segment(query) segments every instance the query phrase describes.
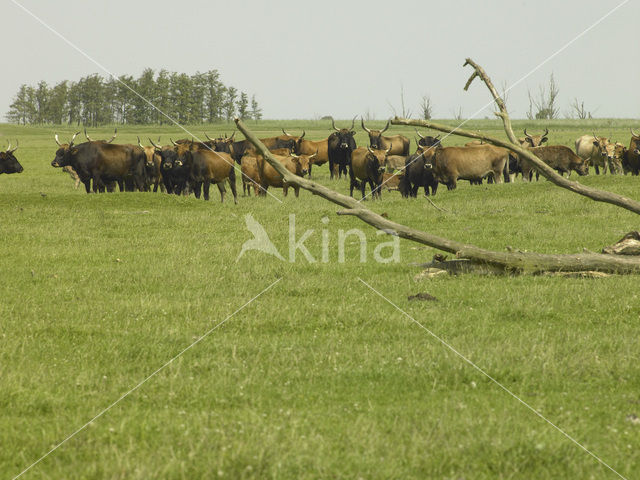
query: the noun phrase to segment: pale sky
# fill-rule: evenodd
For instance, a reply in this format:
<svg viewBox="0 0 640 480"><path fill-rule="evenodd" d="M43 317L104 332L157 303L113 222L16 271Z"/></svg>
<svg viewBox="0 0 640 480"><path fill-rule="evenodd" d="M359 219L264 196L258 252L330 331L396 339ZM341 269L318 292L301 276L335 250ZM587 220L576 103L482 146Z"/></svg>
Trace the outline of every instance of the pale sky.
<svg viewBox="0 0 640 480"><path fill-rule="evenodd" d="M529 105L527 91L537 92L553 72L560 91L558 102L562 116L575 96L597 117L640 118L640 64L637 53L640 49L640 1L630 0L552 59L547 59L618 5L623 0L548 0L429 1L399 0L394 2L333 0L317 2L279 0L222 2L214 0L151 1L1 0L0 17L3 21L4 73L0 79L0 114L4 116L20 84L45 80L51 85L65 79L75 81L93 72L109 76L16 5L21 4L115 75L130 74L137 77L145 67L188 73L218 69L224 83L256 96L266 119L300 119L331 115L338 119L368 114L380 120L393 115L390 103L400 112L400 90L402 84L406 106L416 115L422 95L430 96L436 118L452 118L461 107L463 117L470 117L491 101L487 89L477 80L467 93L462 89L472 69L461 67L468 56L483 66L498 87L513 84L548 60L510 92L506 102L513 118L524 118ZM492 116L492 108L486 108L475 117Z"/></svg>

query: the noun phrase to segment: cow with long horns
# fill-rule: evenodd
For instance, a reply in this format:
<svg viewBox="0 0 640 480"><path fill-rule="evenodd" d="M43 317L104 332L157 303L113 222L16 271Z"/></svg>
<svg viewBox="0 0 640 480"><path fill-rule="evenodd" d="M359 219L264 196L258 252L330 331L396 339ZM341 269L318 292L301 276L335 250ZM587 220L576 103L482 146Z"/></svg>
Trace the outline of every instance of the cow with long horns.
<svg viewBox="0 0 640 480"><path fill-rule="evenodd" d="M343 173L347 175L347 167L351 161L351 154L357 147L354 137L356 133L354 129L355 121L354 117L350 128L346 128L338 129L335 124L332 117L332 127L334 131L328 138L328 154L330 173L330 178L333 179L336 173L340 179ZM337 168L337 173L333 170Z"/></svg>
<svg viewBox="0 0 640 480"><path fill-rule="evenodd" d="M426 135L422 135L417 129L415 129L416 133L420 139L416 141L418 147L424 147L435 146L440 143L440 133L435 137Z"/></svg>
<svg viewBox="0 0 640 480"><path fill-rule="evenodd" d="M4 173L7 174L20 173L24 170L22 166L14 155L14 153L18 147L18 141L16 141L16 145L13 149L10 142L9 143L6 151L2 152L0 150L0 174Z"/></svg>
<svg viewBox="0 0 640 480"><path fill-rule="evenodd" d="M370 147L374 149L382 149L384 150L391 149L389 155L396 155L409 156L410 140L406 137L402 135L386 136L381 135L390 127L390 122L389 120L382 130L372 130L367 128L364 123L364 121L361 117L361 127L368 133L370 142Z"/></svg>
<svg viewBox="0 0 640 480"><path fill-rule="evenodd" d="M623 162L623 167L625 171L625 174L630 171L632 175L637 176L640 172L640 134L635 133L631 128L630 131L632 136L631 138L629 147L625 154L625 158Z"/></svg>
<svg viewBox="0 0 640 480"><path fill-rule="evenodd" d="M321 166L329 161L328 152L328 138L323 140L315 141L304 139L306 132L304 129L302 134L294 143L294 153L297 155L315 155L309 166L309 176L311 176L312 166L314 165Z"/></svg>

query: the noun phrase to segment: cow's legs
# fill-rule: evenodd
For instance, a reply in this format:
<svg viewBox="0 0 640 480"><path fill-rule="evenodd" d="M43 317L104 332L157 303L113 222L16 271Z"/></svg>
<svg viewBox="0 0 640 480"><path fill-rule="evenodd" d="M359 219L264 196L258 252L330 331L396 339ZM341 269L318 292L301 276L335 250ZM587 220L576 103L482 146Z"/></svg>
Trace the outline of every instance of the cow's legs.
<svg viewBox="0 0 640 480"><path fill-rule="evenodd" d="M203 184L203 190L204 200L207 201L209 200L210 187L211 181L208 179L206 179Z"/></svg>
<svg viewBox="0 0 640 480"><path fill-rule="evenodd" d="M193 182L192 186L194 194L197 200L198 199L199 199L201 195L202 184L204 183L200 182Z"/></svg>

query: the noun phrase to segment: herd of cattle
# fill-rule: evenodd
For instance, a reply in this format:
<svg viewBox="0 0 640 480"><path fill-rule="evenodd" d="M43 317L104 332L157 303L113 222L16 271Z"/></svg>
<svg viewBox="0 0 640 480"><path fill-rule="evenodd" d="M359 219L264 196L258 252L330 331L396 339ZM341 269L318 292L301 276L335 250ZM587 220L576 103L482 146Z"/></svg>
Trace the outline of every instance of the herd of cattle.
<svg viewBox="0 0 640 480"><path fill-rule="evenodd" d="M423 188L426 195L434 195L440 182L453 190L460 179L479 185L486 178L488 182L510 182L518 175L531 182L535 169L531 163L503 148L474 141L462 146L443 147L439 137L426 136L417 131L416 152L410 154L410 140L402 135L384 136L390 122L381 130L369 130L362 119L361 124L369 137L369 147L358 147L355 141L354 118L350 128L337 128L332 120L333 133L323 140L313 141L305 139L305 131L298 137L283 130L281 135L260 140L289 171L300 176L311 175L313 168L328 163L331 178L349 175L351 196L359 188L364 199L366 184L370 187L373 198L380 198L382 187L392 190L399 190L404 197L416 197L419 188ZM149 139L150 146L127 144L115 144L117 129L110 140L92 140L85 131L86 142L75 144L77 132L68 143L60 143L56 133L55 140L58 146L52 166L60 167L74 178L76 189L81 181L87 192L113 192L118 184L120 191L163 191L180 195L192 193L198 198L209 199L210 184L216 184L224 202L227 182L237 203L235 163L239 164L244 194L265 195L269 187L282 188L286 197L288 186L272 166L268 164L248 140L234 141L235 134L200 142L184 139L162 146ZM629 148L594 134L582 136L575 141L575 152L563 145L543 146L548 139L548 128L542 135L530 135L525 128L520 144L561 174L575 172L585 176L592 167L599 172L640 174L640 136L633 131ZM0 152L0 173L21 173L23 169L10 146L5 152ZM299 189L294 186L296 197Z"/></svg>

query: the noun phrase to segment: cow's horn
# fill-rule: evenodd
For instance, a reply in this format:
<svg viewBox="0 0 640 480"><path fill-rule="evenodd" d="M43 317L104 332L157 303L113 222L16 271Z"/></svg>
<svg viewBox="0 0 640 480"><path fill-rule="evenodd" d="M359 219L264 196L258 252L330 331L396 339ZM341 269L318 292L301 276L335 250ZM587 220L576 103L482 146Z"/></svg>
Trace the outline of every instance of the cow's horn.
<svg viewBox="0 0 640 480"><path fill-rule="evenodd" d="M173 138L170 138L170 142L175 146L179 145L171 139Z"/></svg>
<svg viewBox="0 0 640 480"><path fill-rule="evenodd" d="M282 128L282 131L284 135L289 136L294 136L290 134L283 129L285 128Z"/></svg>
<svg viewBox="0 0 640 480"><path fill-rule="evenodd" d="M9 148L8 151L10 153L12 153L16 151L19 145L19 142L17 138L16 141L16 145L13 149Z"/></svg>
<svg viewBox="0 0 640 480"><path fill-rule="evenodd" d="M155 148L159 150L161 149L161 147L157 145L149 138L148 138L150 142L154 147Z"/></svg>
<svg viewBox="0 0 640 480"><path fill-rule="evenodd" d="M91 142L92 141L88 135L85 127L84 132L85 136L87 139L87 140Z"/></svg>
<svg viewBox="0 0 640 480"><path fill-rule="evenodd" d="M426 138L422 135L420 133L416 128L415 130L418 136L422 139Z"/></svg>
<svg viewBox="0 0 640 480"><path fill-rule="evenodd" d="M390 123L390 121L388 120L386 125L382 131L380 132L381 134L385 132L389 127Z"/></svg>
<svg viewBox="0 0 640 480"><path fill-rule="evenodd" d="M138 145L139 147L144 148L142 144L141 143L139 136L137 137Z"/></svg>
<svg viewBox="0 0 640 480"><path fill-rule="evenodd" d="M299 155L294 154L296 153L290 152L290 156L294 158L299 158Z"/></svg>
<svg viewBox="0 0 640 480"><path fill-rule="evenodd" d="M58 146L61 146L61 144L58 137L58 136L57 132L54 136L54 138Z"/></svg>
<svg viewBox="0 0 640 480"><path fill-rule="evenodd" d="M335 131L339 131L339 129L335 127L334 119L333 118L331 119L332 123L332 127Z"/></svg>
<svg viewBox="0 0 640 480"><path fill-rule="evenodd" d="M355 122L355 118L356 120L357 116L356 114L352 120L352 124L350 128L350 130L353 130L354 128Z"/></svg>
<svg viewBox="0 0 640 480"><path fill-rule="evenodd" d="M229 137L229 141L231 141L235 135L236 132L234 130L234 133Z"/></svg>
<svg viewBox="0 0 640 480"><path fill-rule="evenodd" d="M633 130L633 129L630 128L630 131L633 137L640 137L640 135L635 133Z"/></svg>
<svg viewBox="0 0 640 480"><path fill-rule="evenodd" d="M596 135L594 131L593 135L596 141L599 141L598 137Z"/></svg>
<svg viewBox="0 0 640 480"><path fill-rule="evenodd" d="M316 157L318 153L318 149L316 149L316 151L313 155L309 156L309 159L315 158Z"/></svg>
<svg viewBox="0 0 640 480"><path fill-rule="evenodd" d="M367 151L368 149L369 153L374 154L373 149L372 151L371 147L367 147Z"/></svg>
<svg viewBox="0 0 640 480"><path fill-rule="evenodd" d="M392 143L391 142L389 148L384 152L387 154L391 151L392 147Z"/></svg>
<svg viewBox="0 0 640 480"><path fill-rule="evenodd" d="M369 129L365 126L363 118L361 116L361 125L364 130L369 134L371 133L370 129Z"/></svg>
<svg viewBox="0 0 640 480"><path fill-rule="evenodd" d="M113 135L107 142L108 143L110 143L116 138L117 134L117 126L114 130L114 134Z"/></svg>
<svg viewBox="0 0 640 480"><path fill-rule="evenodd" d="M531 139L533 137L527 133L526 128L524 129L524 133L526 137Z"/></svg>
<svg viewBox="0 0 640 480"><path fill-rule="evenodd" d="M300 135L299 140L303 139L306 133L306 132L304 129L303 132L301 136Z"/></svg>
<svg viewBox="0 0 640 480"><path fill-rule="evenodd" d="M69 149L72 145L73 146L75 138L82 132L79 131L75 133L71 139L70 143L69 144Z"/></svg>
<svg viewBox="0 0 640 480"><path fill-rule="evenodd" d="M215 140L209 137L207 133L205 132L203 132L206 138L210 141L211 141L215 142Z"/></svg>
<svg viewBox="0 0 640 480"><path fill-rule="evenodd" d="M11 144L9 140L8 141L8 145L6 151L9 152L11 151Z"/></svg>
<svg viewBox="0 0 640 480"><path fill-rule="evenodd" d="M545 137L547 136L549 132L547 127L545 127L545 133L541 136Z"/></svg>
<svg viewBox="0 0 640 480"><path fill-rule="evenodd" d="M439 134L435 137L434 137L437 141L441 136L441 134Z"/></svg>

